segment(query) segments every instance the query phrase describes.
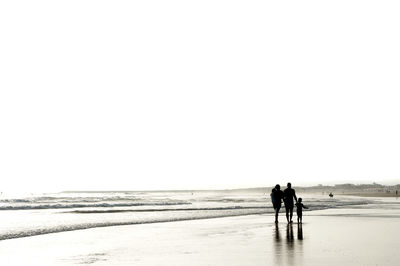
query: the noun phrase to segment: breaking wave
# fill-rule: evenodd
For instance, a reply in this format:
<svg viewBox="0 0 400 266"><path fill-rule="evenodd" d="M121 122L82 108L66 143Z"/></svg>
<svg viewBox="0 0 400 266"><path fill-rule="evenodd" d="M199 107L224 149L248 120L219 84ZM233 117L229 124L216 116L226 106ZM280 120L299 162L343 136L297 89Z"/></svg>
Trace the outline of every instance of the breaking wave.
<svg viewBox="0 0 400 266"><path fill-rule="evenodd" d="M192 204L189 202L147 202L149 203L143 202L139 202L137 203L115 203L113 204L109 203L87 204L84 203L80 204L79 203L75 204L54 204L32 205L20 205L14 206L10 205L6 206L0 206L0 210L17 210L40 209L57 209L80 208L103 208L122 207L126 207L149 206L164 206L179 205L183 205Z"/></svg>
<svg viewBox="0 0 400 266"><path fill-rule="evenodd" d="M274 212L269 197L265 194L236 195L206 192L202 193L180 192L147 192L131 194L103 192L104 193L79 193L75 194L61 193L48 195L44 194L37 197L15 198L0 198L0 211L11 211L6 214L7 220L0 221L0 240L32 236L101 227L182 221L237 216L263 214L270 214ZM303 197L303 204L309 207L308 211L320 210L332 208L359 208L377 201L352 198L339 197L334 199L313 196L311 197Z"/></svg>

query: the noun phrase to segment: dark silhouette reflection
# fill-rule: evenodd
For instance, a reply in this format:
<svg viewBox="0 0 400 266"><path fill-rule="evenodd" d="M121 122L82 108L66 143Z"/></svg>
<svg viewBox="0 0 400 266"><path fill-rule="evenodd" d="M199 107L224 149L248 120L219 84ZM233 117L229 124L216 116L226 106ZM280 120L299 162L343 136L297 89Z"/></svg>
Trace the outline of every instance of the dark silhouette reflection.
<svg viewBox="0 0 400 266"><path fill-rule="evenodd" d="M284 265L284 260L283 262L284 256L284 246L282 242L281 236L278 224L276 222L275 227L273 230L273 254L275 254L274 258L273 256L274 262L273 260L273 265Z"/></svg>
<svg viewBox="0 0 400 266"><path fill-rule="evenodd" d="M302 223L298 224L297 236L299 240L303 240L303 235L302 224L300 224Z"/></svg>
<svg viewBox="0 0 400 266"><path fill-rule="evenodd" d="M273 265L294 265L297 263L302 261L303 251L303 233L302 224L294 224L290 223L286 225L281 225L280 229L276 223L274 228L272 226L273 240ZM294 232L296 225L297 227L297 237L295 237Z"/></svg>
<svg viewBox="0 0 400 266"><path fill-rule="evenodd" d="M293 242L294 238L293 233L293 227L291 223L287 225L287 232L286 230L287 239L289 242Z"/></svg>
<svg viewBox="0 0 400 266"><path fill-rule="evenodd" d="M275 224L275 232L274 230L275 239L277 243L280 242L280 234L278 224Z"/></svg>
<svg viewBox="0 0 400 266"><path fill-rule="evenodd" d="M294 246L295 242L294 244L293 227L291 223L287 225L286 235L287 241L287 247L288 251L292 252L294 250Z"/></svg>
<svg viewBox="0 0 400 266"><path fill-rule="evenodd" d="M296 260L295 256L296 254L295 249L295 245L293 231L293 227L292 223L289 223L287 226L286 233L286 237L287 241L286 246L287 251L286 254L286 265L294 265L294 263Z"/></svg>
<svg viewBox="0 0 400 266"><path fill-rule="evenodd" d="M292 247L293 245L294 240L293 231L293 226L291 223L287 225L286 235L288 246L288 247Z"/></svg>

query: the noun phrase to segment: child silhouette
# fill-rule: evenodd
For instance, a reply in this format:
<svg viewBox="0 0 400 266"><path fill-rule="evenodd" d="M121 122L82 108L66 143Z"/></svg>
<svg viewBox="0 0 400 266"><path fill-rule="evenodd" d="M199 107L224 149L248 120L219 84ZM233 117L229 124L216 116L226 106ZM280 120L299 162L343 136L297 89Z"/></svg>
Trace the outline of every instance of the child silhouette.
<svg viewBox="0 0 400 266"><path fill-rule="evenodd" d="M308 207L304 206L302 203L302 198L298 198L298 202L295 204L297 208L297 217L298 215L297 219L298 223L302 223L302 209L305 208L303 209L308 209Z"/></svg>

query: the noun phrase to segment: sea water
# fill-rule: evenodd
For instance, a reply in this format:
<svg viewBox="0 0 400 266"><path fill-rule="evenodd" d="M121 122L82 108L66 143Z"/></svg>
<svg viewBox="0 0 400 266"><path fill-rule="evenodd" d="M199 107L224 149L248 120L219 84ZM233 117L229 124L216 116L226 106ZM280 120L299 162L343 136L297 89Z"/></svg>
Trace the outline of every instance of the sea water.
<svg viewBox="0 0 400 266"><path fill-rule="evenodd" d="M0 196L0 240L24 237L67 231L109 226L176 221L258 214L273 214L273 209L268 193L252 192L218 191L155 191L151 192L131 191L118 192L76 192L46 193L16 197L4 194ZM341 196L330 198L326 195L302 195L304 204L312 211L333 208L363 207L389 203L383 200ZM400 203L393 200L393 204Z"/></svg>

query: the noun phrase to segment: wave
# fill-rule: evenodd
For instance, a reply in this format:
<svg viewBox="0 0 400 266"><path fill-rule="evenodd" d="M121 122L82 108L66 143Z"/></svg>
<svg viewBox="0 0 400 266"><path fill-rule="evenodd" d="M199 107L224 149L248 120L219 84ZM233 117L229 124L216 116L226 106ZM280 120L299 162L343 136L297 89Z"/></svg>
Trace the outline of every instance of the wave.
<svg viewBox="0 0 400 266"><path fill-rule="evenodd" d="M53 197L47 196L49 197L35 197L31 198L9 199L2 199L1 198L0 203L50 203L55 202L62 203L85 202L92 203L99 202L103 202L108 201L106 202L123 201L136 201L145 200L144 198L128 197L115 196L111 197Z"/></svg>
<svg viewBox="0 0 400 266"><path fill-rule="evenodd" d="M147 206L163 206L186 205L190 205L190 202L137 202L135 203L100 203L88 204L84 203L80 204L81 203L73 204L48 204L32 205L0 206L0 210L24 210L47 209L58 209L79 208L91 208L96 207L100 208L104 207L108 208L115 207L124 207Z"/></svg>
<svg viewBox="0 0 400 266"><path fill-rule="evenodd" d="M271 207L249 206L233 206L231 207L222 207L190 208L179 208L157 209L134 209L136 210L128 209L119 209L97 210L80 210L70 211L69 213L91 214L92 213L109 213L130 212L154 212L175 211L215 211L236 210L241 210L258 209L269 210L273 208Z"/></svg>
<svg viewBox="0 0 400 266"><path fill-rule="evenodd" d="M95 228L102 227L120 226L129 225L145 224L156 223L160 223L181 221L198 220L206 219L219 218L239 216L259 214L263 214L263 212L251 212L249 213L231 213L223 215L218 214L210 215L204 215L200 217L189 217L167 218L163 218L151 220L137 221L114 222L102 223L90 223L70 225L64 226L60 226L49 228L32 229L16 232L11 232L0 234L0 241L4 240L42 235L46 234L57 233Z"/></svg>
<svg viewBox="0 0 400 266"><path fill-rule="evenodd" d="M202 208L162 209L122 210L124 209L114 210L81 210L71 211L74 213L85 214L124 212L148 212L171 211L187 211L186 216L179 217L173 216L153 218L148 220L144 219L140 220L105 222L85 223L69 225L61 225L53 227L43 228L38 228L19 231L9 232L0 234L0 241L10 239L28 237L46 234L57 233L79 230L83 230L92 228L118 226L171 222L208 219L241 216L267 214L271 215L273 211L272 207L231 206L232 207ZM330 208L333 206L321 205L316 205L314 206L310 206L310 210L320 210ZM348 204L351 205L360 205L360 202L354 202L354 204Z"/></svg>
<svg viewBox="0 0 400 266"><path fill-rule="evenodd" d="M263 198L201 198L201 201L208 202L213 202L232 203L243 203L256 202L260 203L261 202L265 203L267 199Z"/></svg>
<svg viewBox="0 0 400 266"><path fill-rule="evenodd" d="M126 207L157 206L172 206L191 205L193 202L185 201L166 201L124 202L98 202L86 201L77 203L73 202L61 202L45 204L41 204L38 202L32 202L28 200L17 199L8 201L4 200L1 202L8 202L13 204L7 205L0 205L0 210L31 210L54 209L64 209L87 208L103 208ZM113 212L158 211L162 211L199 210L197 211L206 210L219 210L240 209L271 208L271 206L267 203L263 206L256 205L254 206L237 206L194 208L185 208L173 209L169 208L165 209L129 210L93 210L74 212L77 213L90 213ZM320 210L330 208L338 208L348 206L371 204L373 201L339 201L319 200L315 200L309 203L303 203L312 210ZM240 201L228 201L224 200L214 202L223 203L244 203ZM246 205L251 202L246 202ZM31 203L29 204L22 204L24 203Z"/></svg>
<svg viewBox="0 0 400 266"><path fill-rule="evenodd" d="M75 204L59 205L55 204L47 205L32 205L10 206L0 207L0 210L10 210L39 209L81 208L88 207L99 207L99 209L66 210L64 213L74 213L77 215L82 215L80 221L74 224L65 224L44 226L36 227L20 229L13 229L0 233L0 240L3 240L48 234L102 227L157 223L218 218L238 216L266 214L272 215L273 210L270 204L252 206L248 204L239 206L209 206L189 207L183 206L191 204L190 202L137 202L135 203L118 203L112 204L108 203L96 204ZM366 205L372 202L364 201L348 201L314 200L307 205L310 209L306 211L321 210L331 208L342 208L348 206ZM97 216L97 214L117 213L118 212L122 213L135 212L141 212L136 215L128 215L114 216L118 219L105 222L104 217L113 217L113 215ZM118 208L119 207L131 207L133 206L159 206L161 207L136 209L137 210ZM113 209L101 209L101 207L118 207ZM183 207L172 207L175 205L180 205ZM161 215L153 215L158 211ZM92 216L84 216L84 214L92 214ZM281 215L285 212L281 209ZM172 206L167 208L161 206ZM91 219L91 223L86 219ZM144 213L149 211L149 214Z"/></svg>
<svg viewBox="0 0 400 266"><path fill-rule="evenodd" d="M0 200L1 203L25 203L32 202L31 200L27 199L2 199L4 200Z"/></svg>
<svg viewBox="0 0 400 266"><path fill-rule="evenodd" d="M354 206L361 205L366 205L371 203L372 202L360 201L342 201L330 202L320 201L316 201L316 203L306 204L305 205L311 209L309 210L321 210L331 208L337 208Z"/></svg>

